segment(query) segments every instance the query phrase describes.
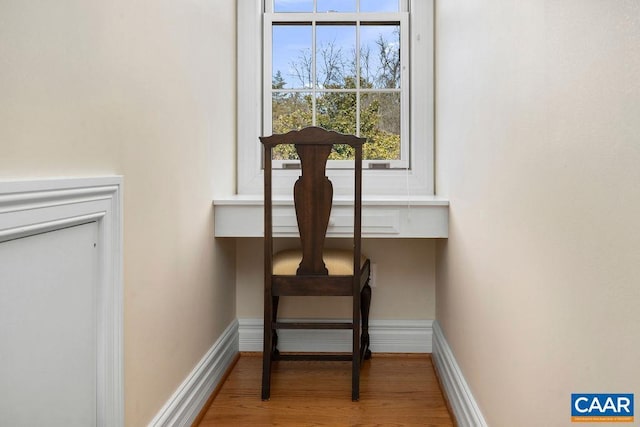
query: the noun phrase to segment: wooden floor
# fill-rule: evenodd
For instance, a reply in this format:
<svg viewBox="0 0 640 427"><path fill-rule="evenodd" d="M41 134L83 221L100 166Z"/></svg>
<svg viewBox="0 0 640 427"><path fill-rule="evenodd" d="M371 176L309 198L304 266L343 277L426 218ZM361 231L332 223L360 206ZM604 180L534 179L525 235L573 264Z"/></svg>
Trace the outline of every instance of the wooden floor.
<svg viewBox="0 0 640 427"><path fill-rule="evenodd" d="M420 426L454 426L434 372L430 355L411 356L397 355L376 355L364 363L361 376L361 393L359 402L351 402L351 379L350 362L329 362L297 361L277 362L274 366L270 401L263 402L260 398L261 376L261 358L259 354L243 354L201 420L199 426Z"/></svg>

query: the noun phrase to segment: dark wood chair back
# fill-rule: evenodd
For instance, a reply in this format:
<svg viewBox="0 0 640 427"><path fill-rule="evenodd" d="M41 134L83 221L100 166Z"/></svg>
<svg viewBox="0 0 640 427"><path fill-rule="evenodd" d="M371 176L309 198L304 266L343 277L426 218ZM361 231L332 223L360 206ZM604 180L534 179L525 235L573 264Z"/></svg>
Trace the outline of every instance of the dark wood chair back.
<svg viewBox="0 0 640 427"><path fill-rule="evenodd" d="M279 134L260 138L265 150L264 169L265 177L264 186L265 208L265 257L268 264L265 269L270 269L273 250L272 215L272 149L279 144L294 144L301 163L301 175L294 185L293 196L303 256L297 273L301 275L327 275L328 273L323 261L323 251L333 201L333 186L326 174L326 167L328 158L334 145L348 145L353 147L355 156L354 179L354 226L353 230L354 252L354 272L359 270L360 260L362 189L362 148L367 139L330 131L317 127L310 127L297 131L292 131L286 134Z"/></svg>

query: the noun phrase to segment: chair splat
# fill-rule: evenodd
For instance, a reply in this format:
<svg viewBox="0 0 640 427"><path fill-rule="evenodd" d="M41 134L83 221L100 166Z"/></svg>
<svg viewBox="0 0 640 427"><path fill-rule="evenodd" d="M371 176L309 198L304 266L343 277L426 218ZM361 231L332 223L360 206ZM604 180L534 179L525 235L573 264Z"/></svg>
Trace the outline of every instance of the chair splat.
<svg viewBox="0 0 640 427"><path fill-rule="evenodd" d="M323 261L323 249L331 211L333 192L333 185L326 175L326 163L332 147L328 145L295 145L301 161L301 175L294 185L294 200L303 256L296 274L317 275L327 275L328 271Z"/></svg>

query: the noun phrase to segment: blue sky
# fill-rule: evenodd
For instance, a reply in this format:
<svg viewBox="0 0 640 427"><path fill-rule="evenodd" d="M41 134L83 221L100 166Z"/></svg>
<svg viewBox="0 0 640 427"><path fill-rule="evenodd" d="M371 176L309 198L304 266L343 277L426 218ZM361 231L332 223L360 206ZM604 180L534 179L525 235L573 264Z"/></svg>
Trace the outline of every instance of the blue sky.
<svg viewBox="0 0 640 427"><path fill-rule="evenodd" d="M293 75L292 63L299 62L299 58L303 55L303 51L310 52L312 40L312 27L308 25L274 25L273 32L273 48L272 63L273 74L279 69L287 83L286 88L301 88L299 82ZM324 26L318 25L316 37L318 49L331 43L335 48L339 48L343 57L348 61L352 61L356 50L356 25ZM371 50L371 65L373 73L377 67L377 47L375 43L380 35L392 43L398 38L392 33L396 26L384 26L380 25L368 26L362 25L360 29L360 36L361 46L368 46Z"/></svg>
<svg viewBox="0 0 640 427"><path fill-rule="evenodd" d="M312 31L310 25L291 25L287 26L274 26L273 33L272 77L278 69L287 83L286 88L300 88L299 80L291 74L294 74L290 63L298 62L303 51L311 52ZM340 50L346 60L352 61L356 50L356 32L355 25L318 27L316 36L318 48L331 43ZM393 32L394 26L381 26L361 26L360 42L362 46L369 46L372 52L375 52L375 42L381 33L387 40L394 41ZM312 0L274 0L274 12L308 12L313 11L314 4ZM333 11L338 12L352 12L356 10L356 0L317 0L317 7L319 12ZM367 12L399 11L399 0L360 0L360 11ZM372 68L378 67L376 63L372 63Z"/></svg>

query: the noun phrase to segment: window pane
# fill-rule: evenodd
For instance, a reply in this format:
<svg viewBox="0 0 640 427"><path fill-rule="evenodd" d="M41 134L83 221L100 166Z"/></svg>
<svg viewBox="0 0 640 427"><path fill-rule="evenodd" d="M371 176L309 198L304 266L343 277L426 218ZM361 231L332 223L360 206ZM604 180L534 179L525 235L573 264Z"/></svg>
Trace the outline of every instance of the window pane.
<svg viewBox="0 0 640 427"><path fill-rule="evenodd" d="M279 25L273 25L272 72L272 84L274 89L291 88L307 88L311 87L311 62L312 28L310 25Z"/></svg>
<svg viewBox="0 0 640 427"><path fill-rule="evenodd" d="M316 102L317 114L317 125L327 129L346 134L356 134L356 93L332 92L318 94ZM328 159L339 160L353 159L353 150L348 146L337 145Z"/></svg>
<svg viewBox="0 0 640 427"><path fill-rule="evenodd" d="M400 130L401 126L400 117L400 93L363 93L361 99L360 128L360 135L367 138L368 142L364 148L364 158L368 160L400 160Z"/></svg>
<svg viewBox="0 0 640 427"><path fill-rule="evenodd" d="M272 129L273 133L285 133L291 130L298 129L312 125L312 96L310 93L290 92L274 92L272 96L272 121L273 119Z"/></svg>
<svg viewBox="0 0 640 427"><path fill-rule="evenodd" d="M313 0L274 0L274 12L313 12Z"/></svg>
<svg viewBox="0 0 640 427"><path fill-rule="evenodd" d="M356 93L332 92L318 94L316 99L317 107L317 124L322 127L342 133L351 134L356 134Z"/></svg>
<svg viewBox="0 0 640 427"><path fill-rule="evenodd" d="M356 12L356 0L318 0L317 5L317 12Z"/></svg>
<svg viewBox="0 0 640 427"><path fill-rule="evenodd" d="M399 12L399 0L360 0L360 12Z"/></svg>
<svg viewBox="0 0 640 427"><path fill-rule="evenodd" d="M319 88L328 88L332 89L343 88L355 88L355 59L356 37L356 29L355 25L318 25L316 28L316 74L317 78L316 83Z"/></svg>
<svg viewBox="0 0 640 427"><path fill-rule="evenodd" d="M272 129L273 133L285 133L291 130L297 130L312 125L312 95L309 93L291 92L274 92L272 95ZM298 158L293 146L287 145L277 146L273 151L273 160L292 160Z"/></svg>
<svg viewBox="0 0 640 427"><path fill-rule="evenodd" d="M400 76L401 72L400 55L400 29L399 25L362 25L360 28L360 52L361 56L360 63L361 76L366 81L362 85L363 87L386 88L400 88Z"/></svg>

